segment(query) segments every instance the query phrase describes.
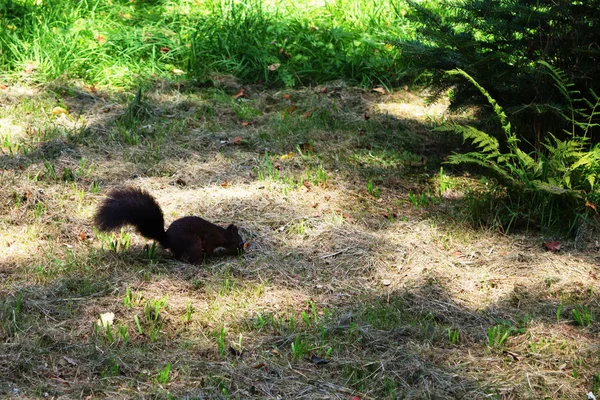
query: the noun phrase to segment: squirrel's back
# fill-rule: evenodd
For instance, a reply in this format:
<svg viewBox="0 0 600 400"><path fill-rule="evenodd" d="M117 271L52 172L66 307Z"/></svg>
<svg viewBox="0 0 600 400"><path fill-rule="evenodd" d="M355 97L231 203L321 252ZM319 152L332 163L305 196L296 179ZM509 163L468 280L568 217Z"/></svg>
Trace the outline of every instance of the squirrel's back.
<svg viewBox="0 0 600 400"><path fill-rule="evenodd" d="M107 195L107 197L98 208L94 217L94 221L96 225L102 231L112 231L120 228L126 225L132 225L138 230L140 234L147 238L155 240L162 244L165 244L166 238L163 213L160 207L152 195L143 190L138 188L127 187L112 190Z"/></svg>

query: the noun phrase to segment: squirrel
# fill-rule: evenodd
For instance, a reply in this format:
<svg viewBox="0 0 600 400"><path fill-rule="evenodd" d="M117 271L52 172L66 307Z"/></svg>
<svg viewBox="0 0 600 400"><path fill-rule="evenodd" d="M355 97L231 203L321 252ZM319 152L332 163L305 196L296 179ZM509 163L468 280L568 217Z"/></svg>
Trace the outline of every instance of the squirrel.
<svg viewBox="0 0 600 400"><path fill-rule="evenodd" d="M142 189L130 187L112 189L98 208L94 216L95 225L102 231L112 231L127 225L133 225L142 236L156 241L164 248L169 249L175 258L195 264L202 262L205 256L210 256L217 247L224 247L227 254L237 254L244 251L244 243L238 232L237 226L230 224L227 228L223 228L196 216L188 216L175 220L165 232L162 209L152 195Z"/></svg>

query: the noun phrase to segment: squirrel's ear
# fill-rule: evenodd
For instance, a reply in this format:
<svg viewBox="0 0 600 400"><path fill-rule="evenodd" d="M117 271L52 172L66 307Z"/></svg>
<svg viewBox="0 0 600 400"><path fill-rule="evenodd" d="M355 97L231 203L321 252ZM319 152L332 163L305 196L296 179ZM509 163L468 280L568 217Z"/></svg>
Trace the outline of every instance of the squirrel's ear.
<svg viewBox="0 0 600 400"><path fill-rule="evenodd" d="M226 229L227 231L233 233L231 234L236 234L238 233L238 229L236 225L230 224Z"/></svg>

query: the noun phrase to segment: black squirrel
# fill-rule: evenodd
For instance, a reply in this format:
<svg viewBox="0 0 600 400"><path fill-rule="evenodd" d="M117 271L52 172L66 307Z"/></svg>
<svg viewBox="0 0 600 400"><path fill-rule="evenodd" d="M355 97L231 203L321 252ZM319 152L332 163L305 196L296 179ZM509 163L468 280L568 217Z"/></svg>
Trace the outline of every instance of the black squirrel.
<svg viewBox="0 0 600 400"><path fill-rule="evenodd" d="M238 228L232 224L225 229L196 216L188 216L175 220L165 232L164 225L164 219L162 211L154 197L142 189L130 187L116 188L109 192L106 199L97 208L94 218L95 225L102 231L112 231L127 225L133 225L143 237L157 241L162 247L170 250L174 257L192 263L201 263L205 256L210 256L217 247L224 247L227 254L237 254L244 250L244 243L238 232Z"/></svg>

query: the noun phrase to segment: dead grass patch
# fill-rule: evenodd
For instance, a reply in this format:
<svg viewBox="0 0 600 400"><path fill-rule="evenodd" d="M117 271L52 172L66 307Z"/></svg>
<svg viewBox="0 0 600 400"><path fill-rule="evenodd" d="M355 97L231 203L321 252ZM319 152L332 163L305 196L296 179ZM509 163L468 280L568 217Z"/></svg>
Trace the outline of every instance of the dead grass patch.
<svg viewBox="0 0 600 400"><path fill-rule="evenodd" d="M471 227L463 218L461 198L471 178L463 178L440 197L435 179L444 148L425 149L437 139L428 129L438 123L418 97L409 92L385 96L339 85L284 92L249 90L247 99L236 100L218 89L180 91L161 85L146 94L144 119L120 123L132 100L131 94L89 93L68 86L51 89L70 110L63 123L46 112L50 96L43 87L27 98L28 116L18 115L23 96L6 91L0 101L11 134L53 126L52 134L39 140L16 135L20 150L11 154L4 146L0 161L0 394L62 398L347 398L575 398L597 388L598 264L594 249L585 252L567 241L557 255L543 250L537 233L505 235ZM200 267L177 262L162 250L150 258L146 240L130 230L102 236L91 227L90 217L106 190L117 185L135 185L150 191L162 206L167 223L186 215L199 215L222 225L237 223L251 247L243 257L216 257ZM573 312L586 306L593 314L589 324L577 325ZM99 314L115 313L109 328L97 325Z"/></svg>

